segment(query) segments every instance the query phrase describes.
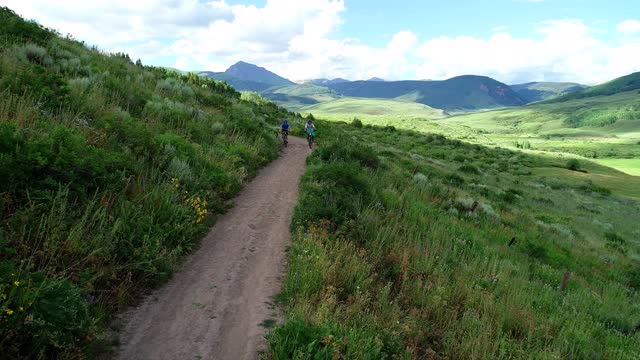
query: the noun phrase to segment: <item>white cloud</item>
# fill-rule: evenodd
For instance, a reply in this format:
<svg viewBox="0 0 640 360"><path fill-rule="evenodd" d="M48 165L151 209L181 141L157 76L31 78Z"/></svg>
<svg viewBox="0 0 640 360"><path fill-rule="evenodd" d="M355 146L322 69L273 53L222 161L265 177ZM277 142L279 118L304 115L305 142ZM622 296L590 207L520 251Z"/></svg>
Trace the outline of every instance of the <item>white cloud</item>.
<svg viewBox="0 0 640 360"><path fill-rule="evenodd" d="M7 6L26 18L34 19L46 26L54 28L64 34L69 33L92 44L108 49L132 42L138 42L161 38L177 38L189 35L190 31L221 19L230 19L232 15L231 8L222 0L203 3L196 0L94 0L90 1L78 0L52 1L44 0L0 0L0 5Z"/></svg>
<svg viewBox="0 0 640 360"><path fill-rule="evenodd" d="M632 34L639 33L640 31L640 21L636 20L633 20L629 19L631 20L626 20L622 22L617 25L617 30L625 34Z"/></svg>
<svg viewBox="0 0 640 360"><path fill-rule="evenodd" d="M258 64L293 80L323 77L334 78L365 79L375 76L387 79L442 79L464 74L486 75L508 83L539 80L595 83L640 70L640 40L629 35L638 30L640 21L628 20L619 24L620 38L606 43L595 36L596 32L580 20L553 20L534 25L530 36L513 37L507 27L496 26L488 38L468 36L421 39L413 32L421 29L400 30L385 44L374 47L357 39L336 37L336 30L342 25L347 10L344 0L267 0L263 6L245 5L230 5L221 0L203 2L195 0L87 1L75 0L54 3L47 0L0 0L0 5L7 5L21 14L107 50L128 52L134 58L141 57L144 63L170 65L190 70L222 71L235 62L241 60Z"/></svg>
<svg viewBox="0 0 640 360"><path fill-rule="evenodd" d="M534 31L540 38L515 38L505 33L498 33L485 40L471 37L460 37L454 38L444 37L426 41L419 50L422 63L416 75L420 78L431 78L438 79L467 74L480 74L490 76L509 83L531 81L575 81L592 84L605 81L640 69L640 65L634 60L640 58L640 43L629 43L618 46L610 46L593 37L591 29L579 20L557 20L541 23Z"/></svg>

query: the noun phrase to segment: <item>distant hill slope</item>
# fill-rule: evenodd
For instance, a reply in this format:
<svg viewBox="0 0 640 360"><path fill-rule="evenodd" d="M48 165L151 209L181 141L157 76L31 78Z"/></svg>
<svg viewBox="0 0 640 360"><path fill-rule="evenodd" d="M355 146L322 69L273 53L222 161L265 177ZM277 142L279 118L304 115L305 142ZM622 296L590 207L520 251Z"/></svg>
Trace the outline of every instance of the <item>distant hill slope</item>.
<svg viewBox="0 0 640 360"><path fill-rule="evenodd" d="M300 112L311 113L315 116L340 115L344 120L348 120L354 117L379 116L389 116L418 117L428 119L439 119L445 116L442 110L436 109L422 104L383 99L350 98L344 97L302 108Z"/></svg>
<svg viewBox="0 0 640 360"><path fill-rule="evenodd" d="M550 101L541 102L517 108L502 109L459 115L448 118L443 122L454 128L471 130L485 143L492 143L501 146L512 146L516 143L527 144L532 149L540 150L568 152L588 157L628 159L640 159L640 97L636 90L611 95L567 100L562 102Z"/></svg>
<svg viewBox="0 0 640 360"><path fill-rule="evenodd" d="M529 82L529 83L510 85L512 89L528 102L535 102L548 99L565 94L566 94L580 91L588 87L587 86L575 83L557 82Z"/></svg>
<svg viewBox="0 0 640 360"><path fill-rule="evenodd" d="M232 66L224 72L214 72L204 71L199 73L200 76L211 78L218 80L225 81L239 91L254 91L261 92L275 86L281 86L294 85L293 82L278 75L262 67L240 61Z"/></svg>
<svg viewBox="0 0 640 360"><path fill-rule="evenodd" d="M392 82L360 81L332 84L327 86L345 96L355 97L393 99L418 102L432 107L449 111L462 111L526 105L527 101L520 96L507 85L487 77L481 76L465 75L442 81L396 81Z"/></svg>
<svg viewBox="0 0 640 360"><path fill-rule="evenodd" d="M321 86L325 86L330 84L339 83L349 82L349 80L344 79L340 78L337 78L333 79L314 79L307 82L307 83L311 83L315 85Z"/></svg>
<svg viewBox="0 0 640 360"><path fill-rule="evenodd" d="M568 94L547 101L554 102L561 102L574 99L588 98L591 97L612 95L624 92L640 89L640 72L637 72L618 78L603 84L587 88L581 91Z"/></svg>
<svg viewBox="0 0 640 360"><path fill-rule="evenodd" d="M332 100L341 96L336 92L326 87L313 84L312 82L302 84L279 87L274 87L266 90L261 93L262 96L278 103L292 111L298 111L303 107Z"/></svg>

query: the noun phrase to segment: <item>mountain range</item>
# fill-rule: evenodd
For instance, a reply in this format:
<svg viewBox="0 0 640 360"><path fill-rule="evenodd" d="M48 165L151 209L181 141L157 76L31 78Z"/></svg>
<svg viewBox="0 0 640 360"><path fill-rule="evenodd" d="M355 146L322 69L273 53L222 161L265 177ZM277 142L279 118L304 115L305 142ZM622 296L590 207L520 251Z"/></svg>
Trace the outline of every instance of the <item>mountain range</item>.
<svg viewBox="0 0 640 360"><path fill-rule="evenodd" d="M368 80L352 81L340 78L332 79L316 79L297 84L264 68L241 61L232 66L224 72L215 72L201 71L199 75L227 82L239 91L257 91L263 96L292 110L298 110L304 107L343 97L389 99L407 102L414 102L447 111L468 111L493 108L522 106L532 102L540 101L581 91L588 87L575 83L533 82L522 84L508 85L486 76L464 75L441 81L420 80L416 81L388 81L375 77Z"/></svg>

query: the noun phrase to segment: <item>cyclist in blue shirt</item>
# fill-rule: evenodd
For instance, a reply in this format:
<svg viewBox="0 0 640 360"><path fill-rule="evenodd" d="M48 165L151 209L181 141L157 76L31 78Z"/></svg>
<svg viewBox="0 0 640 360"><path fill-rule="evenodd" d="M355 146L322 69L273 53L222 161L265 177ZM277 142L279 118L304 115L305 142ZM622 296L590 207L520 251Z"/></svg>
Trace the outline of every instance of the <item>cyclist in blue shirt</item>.
<svg viewBox="0 0 640 360"><path fill-rule="evenodd" d="M289 129L289 124L287 119L284 119L280 127L283 135L288 135Z"/></svg>

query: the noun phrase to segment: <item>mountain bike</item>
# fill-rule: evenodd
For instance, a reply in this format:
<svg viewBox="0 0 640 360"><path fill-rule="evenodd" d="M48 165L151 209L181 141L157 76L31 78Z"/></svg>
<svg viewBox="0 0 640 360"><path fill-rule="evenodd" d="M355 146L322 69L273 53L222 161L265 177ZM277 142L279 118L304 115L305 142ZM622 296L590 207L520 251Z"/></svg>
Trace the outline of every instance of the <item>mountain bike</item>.
<svg viewBox="0 0 640 360"><path fill-rule="evenodd" d="M315 136L313 134L309 133L307 135L307 139L309 146L310 150L311 149L313 148L313 144Z"/></svg>
<svg viewBox="0 0 640 360"><path fill-rule="evenodd" d="M284 147L288 147L288 131L282 131L282 139Z"/></svg>

